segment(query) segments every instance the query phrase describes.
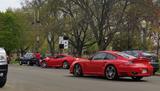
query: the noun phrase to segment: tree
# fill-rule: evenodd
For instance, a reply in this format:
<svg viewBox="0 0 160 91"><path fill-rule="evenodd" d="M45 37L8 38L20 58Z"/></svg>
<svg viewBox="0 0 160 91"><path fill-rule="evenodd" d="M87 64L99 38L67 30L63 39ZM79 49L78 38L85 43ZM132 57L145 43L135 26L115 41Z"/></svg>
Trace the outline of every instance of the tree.
<svg viewBox="0 0 160 91"><path fill-rule="evenodd" d="M117 36L118 37L115 37L112 43L113 43L113 49L119 50L123 51L121 50L131 50L135 49L142 50L144 49L143 46L144 45L142 41L143 37L142 39L143 30L144 30L141 25L141 21L145 20L147 24L145 25L147 25L145 29L145 34L146 36L144 40L146 40L146 45L145 43L146 47L146 50L148 50L150 45L147 45L147 44L151 42L150 40L151 38L150 34L151 32L151 28L150 30L151 24L150 25L152 18L154 14L153 13L154 11L152 5L153 5L150 1L144 0L136 0L132 2L130 2L130 4L126 10L125 15L126 13L125 23L123 24L123 28L120 29L124 30L120 32Z"/></svg>
<svg viewBox="0 0 160 91"><path fill-rule="evenodd" d="M120 27L122 22L123 22L124 14L125 10L129 3L128 4L128 0L70 0L76 4L83 12L83 13L87 18L87 20L93 33L96 40L97 44L99 48L99 50L105 50L108 45L109 45L113 38L115 33L119 30Z"/></svg>
<svg viewBox="0 0 160 91"><path fill-rule="evenodd" d="M17 24L15 15L11 12L9 11L5 12L7 13L0 13L0 19L1 17L0 21L1 19L0 24L0 46L5 48L8 54L14 50L19 47L19 43L18 39L20 34L19 26L20 28L19 24Z"/></svg>
<svg viewBox="0 0 160 91"><path fill-rule="evenodd" d="M93 36L91 32L90 32L91 30L89 26L89 24L85 15L84 15L82 10L78 7L74 7L74 3L70 1L66 2L63 2L64 5L59 8L61 9L59 9L62 13L64 17L63 18L65 22L65 30L64 30L65 32L69 37L70 42L72 46L76 49L77 55L78 56L80 57L82 54L83 49L94 44L95 43L95 39L94 41Z"/></svg>

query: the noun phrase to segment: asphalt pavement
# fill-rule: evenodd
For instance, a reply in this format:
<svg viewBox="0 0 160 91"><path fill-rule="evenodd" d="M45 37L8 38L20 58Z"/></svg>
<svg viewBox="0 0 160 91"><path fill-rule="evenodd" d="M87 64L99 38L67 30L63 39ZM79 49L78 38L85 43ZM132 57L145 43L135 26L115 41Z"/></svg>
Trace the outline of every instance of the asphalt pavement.
<svg viewBox="0 0 160 91"><path fill-rule="evenodd" d="M70 72L68 70L60 69L53 68L45 69L38 67L34 66L34 67L27 66L9 65L9 71L7 83L5 87L0 89L0 91L159 91L160 89L160 77L156 76L149 77L145 78L141 81L133 81L129 78L123 78L117 81L110 81L105 79L101 77L94 77L90 76L77 78L72 76L73 75L68 73Z"/></svg>

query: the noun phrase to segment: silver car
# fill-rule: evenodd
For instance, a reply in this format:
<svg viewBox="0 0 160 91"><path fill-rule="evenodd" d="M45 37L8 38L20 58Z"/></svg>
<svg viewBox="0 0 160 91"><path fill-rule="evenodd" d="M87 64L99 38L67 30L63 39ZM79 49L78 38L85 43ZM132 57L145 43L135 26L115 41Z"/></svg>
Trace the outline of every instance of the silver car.
<svg viewBox="0 0 160 91"><path fill-rule="evenodd" d="M2 48L0 48L0 88L1 88L5 85L7 78L8 67L7 58L6 51Z"/></svg>

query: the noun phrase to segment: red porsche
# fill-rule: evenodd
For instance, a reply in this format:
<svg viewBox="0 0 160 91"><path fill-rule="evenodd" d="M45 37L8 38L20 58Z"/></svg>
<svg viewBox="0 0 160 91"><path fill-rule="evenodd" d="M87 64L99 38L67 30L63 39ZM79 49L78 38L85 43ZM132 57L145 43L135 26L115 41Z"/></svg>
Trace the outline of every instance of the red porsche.
<svg viewBox="0 0 160 91"><path fill-rule="evenodd" d="M59 54L61 55L58 55L54 57L47 57L40 62L40 63L43 68L52 67L63 67L61 68L68 69L69 68L73 61L75 61L75 58L71 56L63 54Z"/></svg>
<svg viewBox="0 0 160 91"><path fill-rule="evenodd" d="M140 80L144 77L147 77L152 75L153 71L153 67L149 64L148 59L142 58L136 58L132 56L125 53L114 51L102 51L95 53L91 58L87 59L77 58L75 62L74 61L70 67L70 73L77 77L80 76L86 75L103 76L110 80L114 80L119 78L120 77L132 77L133 80Z"/></svg>

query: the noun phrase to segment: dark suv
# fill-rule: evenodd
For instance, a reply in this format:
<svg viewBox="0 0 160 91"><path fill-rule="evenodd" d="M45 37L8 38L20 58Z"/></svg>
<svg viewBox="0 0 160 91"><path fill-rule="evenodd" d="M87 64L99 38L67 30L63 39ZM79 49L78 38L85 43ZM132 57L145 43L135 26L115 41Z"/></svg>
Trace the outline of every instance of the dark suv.
<svg viewBox="0 0 160 91"><path fill-rule="evenodd" d="M152 74L156 74L154 73L157 72L159 69L159 63L158 56L156 54L142 51L138 51L140 50L136 51L135 50L133 51L123 51L126 53L133 56L138 57L136 58L144 57L149 59L152 66L153 66L154 70L153 72L155 72Z"/></svg>
<svg viewBox="0 0 160 91"><path fill-rule="evenodd" d="M38 63L38 61L35 56L34 53L26 53L22 58L21 56L19 63L21 65L26 64L32 66L33 66L33 65Z"/></svg>
<svg viewBox="0 0 160 91"><path fill-rule="evenodd" d="M0 88L1 88L5 85L7 78L8 66L7 62L7 58L5 50L2 48L0 48Z"/></svg>

